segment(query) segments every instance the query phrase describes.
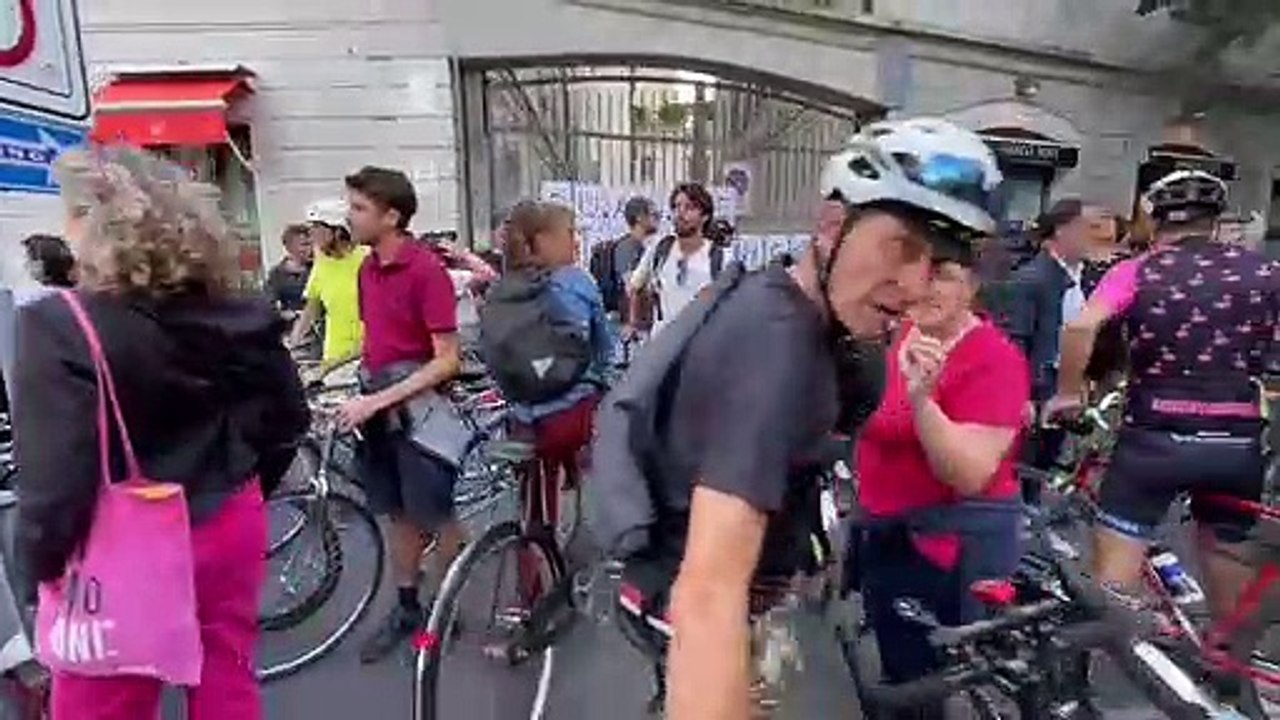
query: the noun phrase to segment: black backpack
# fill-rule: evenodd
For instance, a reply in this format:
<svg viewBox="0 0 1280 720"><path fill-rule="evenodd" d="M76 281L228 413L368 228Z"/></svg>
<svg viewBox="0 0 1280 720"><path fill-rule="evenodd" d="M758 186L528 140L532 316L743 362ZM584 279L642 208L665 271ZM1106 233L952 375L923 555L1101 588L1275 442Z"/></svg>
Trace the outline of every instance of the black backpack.
<svg viewBox="0 0 1280 720"><path fill-rule="evenodd" d="M594 472L586 485L589 495L589 524L601 550L611 557L627 558L651 546L651 531L663 515L660 473L653 453L660 452L659 429L665 421L670 383L689 343L724 299L739 285L745 271L741 263L729 263L705 293L699 295L667 326L642 346L628 371L606 396L598 407L592 449L592 466L602 471Z"/></svg>
<svg viewBox="0 0 1280 720"><path fill-rule="evenodd" d="M558 319L548 273L521 271L503 276L489 291L479 311L480 354L503 394L511 401L524 404L536 404L555 399L575 386L584 376L592 362L591 337L578 326Z"/></svg>
<svg viewBox="0 0 1280 720"><path fill-rule="evenodd" d="M616 264L616 252L621 238L602 241L592 251L589 262L589 271L595 280L600 290L605 307L607 312L619 312L621 308L621 301L626 296L618 280Z"/></svg>

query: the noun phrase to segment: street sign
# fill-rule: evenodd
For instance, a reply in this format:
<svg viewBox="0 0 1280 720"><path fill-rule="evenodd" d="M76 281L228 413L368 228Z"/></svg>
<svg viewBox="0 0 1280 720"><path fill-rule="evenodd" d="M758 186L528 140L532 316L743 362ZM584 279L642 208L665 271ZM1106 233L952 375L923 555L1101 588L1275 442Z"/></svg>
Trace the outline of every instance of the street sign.
<svg viewBox="0 0 1280 720"><path fill-rule="evenodd" d="M54 194L59 191L51 171L53 162L63 150L84 144L86 138L86 129L67 124L0 110L0 191Z"/></svg>
<svg viewBox="0 0 1280 720"><path fill-rule="evenodd" d="M81 44L76 0L0 0L0 105L72 120L85 120L89 114L89 91Z"/></svg>

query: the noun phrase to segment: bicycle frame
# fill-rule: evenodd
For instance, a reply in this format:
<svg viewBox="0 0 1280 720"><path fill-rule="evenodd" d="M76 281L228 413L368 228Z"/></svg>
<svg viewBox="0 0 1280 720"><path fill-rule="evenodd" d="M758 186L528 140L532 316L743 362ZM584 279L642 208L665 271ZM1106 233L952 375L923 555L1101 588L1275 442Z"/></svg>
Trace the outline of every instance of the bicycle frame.
<svg viewBox="0 0 1280 720"><path fill-rule="evenodd" d="M1242 676L1276 687L1280 687L1280 664L1269 664L1271 668L1260 668L1251 662L1233 656L1229 649L1238 632L1250 628L1249 620L1261 612L1269 590L1280 582L1280 563L1268 562L1261 567L1255 577L1244 589L1230 615L1214 622L1203 631L1198 629L1169 592L1149 559L1144 559L1142 569L1144 583L1155 597L1159 612L1175 624L1180 635L1194 645L1214 669ZM1084 492L1093 509L1097 509L1098 493L1096 483L1106 464L1095 448L1084 455L1075 471L1068 476L1066 491L1077 490ZM1262 521L1280 522L1280 510L1261 503L1223 495L1209 495L1206 500L1225 509L1250 516ZM1109 430L1098 412L1091 412L1086 419L1100 429Z"/></svg>
<svg viewBox="0 0 1280 720"><path fill-rule="evenodd" d="M1250 627L1249 621L1258 617L1267 599L1267 591L1280 582L1280 563L1266 562L1258 571L1254 578L1244 589L1230 615L1213 623L1201 635L1203 642L1199 643L1204 656L1213 666L1234 674L1240 674L1274 687L1280 687L1280 666L1269 662L1271 669L1260 668L1252 661L1245 661L1232 655L1229 649L1240 631L1248 631ZM1280 522L1280 510L1259 503L1228 496L1213 495L1206 499L1220 507L1253 516L1262 521Z"/></svg>

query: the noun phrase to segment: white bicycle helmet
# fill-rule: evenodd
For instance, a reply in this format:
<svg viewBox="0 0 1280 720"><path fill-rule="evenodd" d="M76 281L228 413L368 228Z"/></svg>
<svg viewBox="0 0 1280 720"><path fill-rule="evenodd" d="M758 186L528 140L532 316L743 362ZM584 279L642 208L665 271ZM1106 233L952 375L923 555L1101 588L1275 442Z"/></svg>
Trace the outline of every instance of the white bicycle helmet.
<svg viewBox="0 0 1280 720"><path fill-rule="evenodd" d="M1187 222L1199 217L1215 217L1221 215L1228 207L1228 188L1224 181L1210 173L1199 170L1178 170L1167 175L1153 183L1142 196L1144 210L1155 220L1170 222Z"/></svg>
<svg viewBox="0 0 1280 720"><path fill-rule="evenodd" d="M977 134L944 120L935 118L917 118L907 120L878 122L869 125L849 140L844 149L829 160L821 176L820 187L824 198L836 198L854 206L878 203L898 203L922 210L953 229L968 234L993 235L997 229L993 213L997 191L1003 178L994 154Z"/></svg>
<svg viewBox="0 0 1280 720"><path fill-rule="evenodd" d="M348 205L345 200L337 199L327 199L314 202L307 208L305 218L306 222L319 224L334 228L338 228L350 231L349 221L347 217Z"/></svg>

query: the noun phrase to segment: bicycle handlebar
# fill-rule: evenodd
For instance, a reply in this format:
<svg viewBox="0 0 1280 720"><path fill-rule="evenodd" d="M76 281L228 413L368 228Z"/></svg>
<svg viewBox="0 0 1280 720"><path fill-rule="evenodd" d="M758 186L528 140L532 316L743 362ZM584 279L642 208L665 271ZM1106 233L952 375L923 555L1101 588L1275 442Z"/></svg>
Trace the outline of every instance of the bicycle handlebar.
<svg viewBox="0 0 1280 720"><path fill-rule="evenodd" d="M1074 566L1060 562L1057 569L1071 601L1054 598L1011 609L1002 616L956 628L940 628L930 637L935 647L946 648L970 644L1002 636L1012 630L1034 624L1075 603L1089 619L1053 628L1052 637L1067 648L1082 651L1098 649L1106 652L1124 674L1157 709L1173 720L1217 720L1239 717L1214 701L1200 689L1195 681L1154 646L1140 639L1145 622L1138 612L1122 604L1091 582ZM996 677L1001 668L998 661L952 668L908 682L865 689L867 698L877 707L889 710L905 709L939 701Z"/></svg>
<svg viewBox="0 0 1280 720"><path fill-rule="evenodd" d="M945 626L937 628L930 636L930 642L935 648L944 649L954 647L1029 625L1067 607L1067 603L1055 598L1020 606L1016 606L993 618L978 621L962 626L949 627Z"/></svg>
<svg viewBox="0 0 1280 720"><path fill-rule="evenodd" d="M1079 414L1072 417L1042 418L1040 423L1041 427L1050 428L1059 428L1076 435L1087 435L1098 429L1108 433L1112 428L1111 424L1105 415L1123 399L1119 391L1113 391L1105 396L1096 404L1083 408Z"/></svg>

